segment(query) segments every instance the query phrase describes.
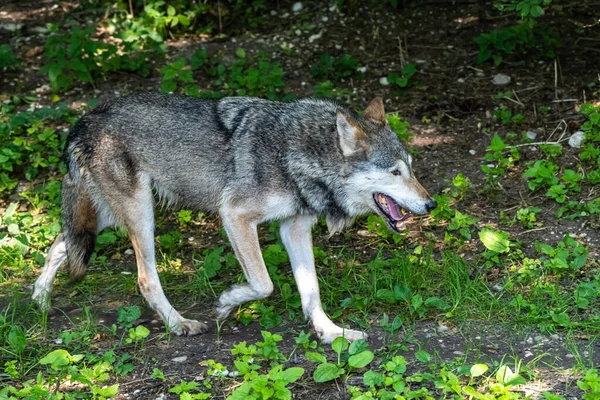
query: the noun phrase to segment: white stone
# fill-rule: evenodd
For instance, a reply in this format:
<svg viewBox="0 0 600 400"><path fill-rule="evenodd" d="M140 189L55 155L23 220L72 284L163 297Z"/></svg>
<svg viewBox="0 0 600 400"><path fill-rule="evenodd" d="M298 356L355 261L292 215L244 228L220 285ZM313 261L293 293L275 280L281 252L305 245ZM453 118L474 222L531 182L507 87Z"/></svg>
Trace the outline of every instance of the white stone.
<svg viewBox="0 0 600 400"><path fill-rule="evenodd" d="M127 249L123 252L127 255L133 255L134 253L133 249Z"/></svg>
<svg viewBox="0 0 600 400"><path fill-rule="evenodd" d="M505 85L511 82L511 80L510 76L503 74L499 73L501 74L496 74L491 82L495 85Z"/></svg>
<svg viewBox="0 0 600 400"><path fill-rule="evenodd" d="M292 11L295 13L300 12L303 8L303 4L301 2L297 2L293 4Z"/></svg>
<svg viewBox="0 0 600 400"><path fill-rule="evenodd" d="M526 137L531 140L535 140L537 136L537 132L533 131L527 131L526 133Z"/></svg>
<svg viewBox="0 0 600 400"><path fill-rule="evenodd" d="M476 153L476 151L472 149L470 151L469 149L469 153L472 155L475 155Z"/></svg>
<svg viewBox="0 0 600 400"><path fill-rule="evenodd" d="M132 272L128 271L122 271L121 274L124 275L132 275Z"/></svg>
<svg viewBox="0 0 600 400"><path fill-rule="evenodd" d="M387 86L389 85L388 78L386 77L382 77L379 79L379 83L383 86Z"/></svg>
<svg viewBox="0 0 600 400"><path fill-rule="evenodd" d="M309 43L313 43L316 40L321 39L323 32L324 31L320 31L318 34L314 34L309 37L308 39Z"/></svg>
<svg viewBox="0 0 600 400"><path fill-rule="evenodd" d="M449 328L445 325L441 325L437 328L438 332L442 333L440 332L445 332L449 330Z"/></svg>
<svg viewBox="0 0 600 400"><path fill-rule="evenodd" d="M585 139L585 135L583 131L578 131L574 133L573 133L569 139L568 142L570 146L574 148L578 148L582 147L582 144Z"/></svg>
<svg viewBox="0 0 600 400"><path fill-rule="evenodd" d="M360 67L356 69L356 71L361 73L365 73L367 69L367 67Z"/></svg>
<svg viewBox="0 0 600 400"><path fill-rule="evenodd" d="M328 17L326 16L324 16L321 18L323 22L327 22L328 21Z"/></svg>
<svg viewBox="0 0 600 400"><path fill-rule="evenodd" d="M300 36L302 32L300 31L302 30L296 29L295 32L296 35L299 36Z"/></svg>
<svg viewBox="0 0 600 400"><path fill-rule="evenodd" d="M465 83L465 79L463 78L459 78L458 77L457 82L463 84L461 83Z"/></svg>
<svg viewBox="0 0 600 400"><path fill-rule="evenodd" d="M171 360L171 361L179 363L185 362L186 361L188 357L186 356L179 356L181 357L176 357Z"/></svg>
<svg viewBox="0 0 600 400"><path fill-rule="evenodd" d="M533 356L533 353L530 351L526 351L524 354L524 358L528 358Z"/></svg>

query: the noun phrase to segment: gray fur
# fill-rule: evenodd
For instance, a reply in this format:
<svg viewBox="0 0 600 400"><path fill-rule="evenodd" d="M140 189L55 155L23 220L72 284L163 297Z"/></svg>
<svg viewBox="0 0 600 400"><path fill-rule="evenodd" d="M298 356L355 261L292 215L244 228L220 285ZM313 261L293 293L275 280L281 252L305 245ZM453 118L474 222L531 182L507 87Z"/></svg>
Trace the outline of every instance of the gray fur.
<svg viewBox="0 0 600 400"><path fill-rule="evenodd" d="M273 219L290 221L285 231L287 248L294 253L296 273L315 283L314 261L306 253L310 248L310 228L316 216L325 216L331 233L340 230L359 215L377 210L372 198L378 180L389 181L386 185L397 191L399 183L389 172L403 161L410 169L410 156L385 121L363 118L331 101L310 99L284 103L244 97L209 100L162 94L141 93L103 104L82 117L69 134L66 147L68 170L63 186L63 234L71 276L82 277L93 248L96 234L108 225L121 224L128 229L136 251L141 291L150 304L177 334L201 333L206 327L198 322L184 319L171 306L160 288L154 258L151 188L156 190L159 200L166 208L173 205L220 214L249 284L234 287L224 293L219 300L219 316L224 317L241 302L268 296L273 288L260 253L255 224ZM318 288L301 290L306 315L313 320L320 335L328 340L345 331L334 325L319 308ZM393 195L398 204L416 213L423 213L431 199L414 178L411 172L406 178L406 195ZM38 280L39 292L49 293L57 265L47 260L46 279ZM370 106L374 116L384 116L383 103L379 99ZM302 246L294 249L294 228L302 235ZM353 339L360 333L348 331Z"/></svg>

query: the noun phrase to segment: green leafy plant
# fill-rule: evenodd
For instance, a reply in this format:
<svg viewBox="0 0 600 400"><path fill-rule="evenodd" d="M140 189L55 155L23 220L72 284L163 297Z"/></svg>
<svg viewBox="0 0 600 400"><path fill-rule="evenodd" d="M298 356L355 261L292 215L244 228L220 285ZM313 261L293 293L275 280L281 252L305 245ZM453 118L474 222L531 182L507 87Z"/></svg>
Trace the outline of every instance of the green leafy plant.
<svg viewBox="0 0 600 400"><path fill-rule="evenodd" d="M311 67L312 74L316 78L325 78L335 80L339 80L341 79L359 75L358 68L360 68L359 60L349 54L345 54L337 58L332 57L329 53L324 53L319 57L319 62Z"/></svg>
<svg viewBox="0 0 600 400"><path fill-rule="evenodd" d="M0 47L0 68L6 68L6 69L15 67L21 63L16 57L13 52L10 46L6 44L2 44Z"/></svg>
<svg viewBox="0 0 600 400"><path fill-rule="evenodd" d="M399 74L395 73L388 76L388 81L389 83L398 87L401 89L404 89L414 85L414 81L412 79L417 71L416 64L409 63L404 66Z"/></svg>

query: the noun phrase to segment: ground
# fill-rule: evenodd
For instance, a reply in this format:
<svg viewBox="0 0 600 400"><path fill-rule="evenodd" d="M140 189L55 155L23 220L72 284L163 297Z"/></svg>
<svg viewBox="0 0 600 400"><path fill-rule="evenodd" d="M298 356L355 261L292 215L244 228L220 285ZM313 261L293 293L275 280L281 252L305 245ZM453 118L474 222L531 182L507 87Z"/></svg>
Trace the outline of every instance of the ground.
<svg viewBox="0 0 600 400"><path fill-rule="evenodd" d="M556 57L544 57L539 46L526 54L504 55L501 64L478 63L478 35L519 23L515 13L499 13L489 2L435 1L398 4L302 2L301 10L294 12L295 2L266 2L263 22L254 28L247 20L225 21L221 31L167 35L167 60L153 59L149 76L122 71L103 74L90 83L77 81L67 90L53 91L40 69L46 61L42 50L48 34L44 24L74 20L83 26L102 18L102 13L79 7L78 2L43 1L10 1L0 7L0 44L9 44L22 63L16 68L6 68L0 78L0 99L24 111L29 103L56 108L61 101L71 109L58 119L45 119L42 125L64 132L93 98L102 102L140 90L158 90L165 79L159 69L202 48L225 65L262 56L271 64L280 63L285 87L274 85L276 98L319 96L318 84L333 82L325 94L361 111L375 95L384 98L387 113L409 123L408 127L391 122L414 153L414 173L448 211L415 220L406 234L392 235L373 218L360 218L350 229L329 239L323 222L313 232L324 303L335 322L367 330L376 359L366 368L323 384L310 379L317 366L294 339L311 328L302 316L287 258L278 240L276 224L260 228L265 257L277 289L269 299L244 306L221 326L214 321L214 302L221 291L244 278L216 216L159 211L157 237L161 281L170 300L185 317L207 322L210 332L194 337L172 337L144 302L136 286L135 260L124 232L111 231L101 237L87 276L76 284L59 272L52 299L54 312L45 317L28 300L42 258L57 230L58 200L45 186L61 178L60 164L43 169L30 180L21 165L9 173L19 184L0 193L0 243L3 247L0 298L3 314L1 362L17 361L18 373L0 373L0 382L16 386L45 369L36 363L49 351L64 347L72 353L101 355L111 349L134 367L129 373L112 374L106 384L120 384L115 398L178 398L168 390L181 380L213 383L214 398L227 396L241 384L234 379L210 380L206 359L233 366L232 347L245 340L248 344L263 340L261 330L279 334L286 367L304 367L304 378L288 386L296 398L350 399L349 386L361 386L366 369L376 370L397 353L408 361L407 378L430 373L439 378L406 380L411 388L427 387L438 398L455 398L438 383L442 369L452 370L468 385L461 366L485 363L493 371L506 364L528 380L510 389L518 395L542 398L544 391L578 400L586 390L575 383L600 360L596 342L600 333L598 255L599 250L599 210L576 214L578 205L591 204L599 197L597 184L583 177L578 191L563 176L568 168L588 178L593 169L566 139L587 126L581 107L586 101L598 105L600 16L593 2L553 3L539 23L559 34ZM555 175L570 188L565 202L549 196L542 184L532 190L529 183L542 173L525 175L539 159L556 163ZM311 71L325 52L336 58L348 54L359 62L351 67L337 66L322 74ZM227 92L229 88L203 67L194 71L193 81L200 89ZM506 233L511 244L495 250L479 238L486 231ZM27 337L27 349L16 353L9 334L13 325L21 326ZM407 63L417 68L407 85L395 85L390 74L401 74ZM127 342L129 327L146 326L150 333L144 340ZM119 317L119 308L136 305L143 314L131 322ZM544 252L537 242L556 247L564 240L568 255ZM517 217L521 209L540 207L530 224ZM28 251L14 252L20 232L30 236ZM561 142L561 153L555 156L542 143ZM476 388L490 394L493 375ZM493 156L495 135L502 140L500 156ZM338 357L328 344L323 346L330 362ZM106 41L109 36L101 23L95 35ZM519 159L509 160L510 146L519 150ZM396 286L409 294L390 299ZM570 201L575 203L558 218L556 213ZM153 375L154 367L165 373L165 381ZM585 249L585 263L578 267L577 258ZM493 81L507 77L511 80L500 86ZM564 257L567 267L553 267ZM64 332L79 334L67 341Z"/></svg>

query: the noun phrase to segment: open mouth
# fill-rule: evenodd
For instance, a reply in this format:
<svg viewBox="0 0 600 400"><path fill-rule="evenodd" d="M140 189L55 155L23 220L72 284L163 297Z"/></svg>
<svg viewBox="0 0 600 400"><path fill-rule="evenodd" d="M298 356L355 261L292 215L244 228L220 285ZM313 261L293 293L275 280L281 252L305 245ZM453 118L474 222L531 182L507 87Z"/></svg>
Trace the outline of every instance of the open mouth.
<svg viewBox="0 0 600 400"><path fill-rule="evenodd" d="M386 218L388 224L391 229L397 232L401 232L412 215L409 211L403 208L399 205L390 197L381 193L374 193L373 197L376 205Z"/></svg>

